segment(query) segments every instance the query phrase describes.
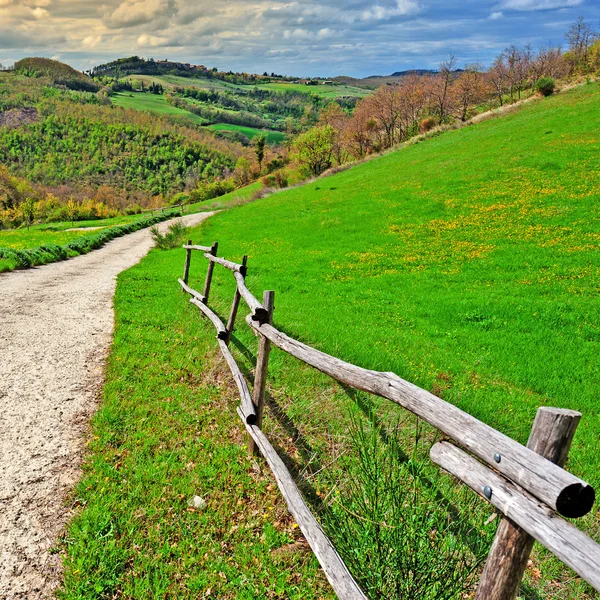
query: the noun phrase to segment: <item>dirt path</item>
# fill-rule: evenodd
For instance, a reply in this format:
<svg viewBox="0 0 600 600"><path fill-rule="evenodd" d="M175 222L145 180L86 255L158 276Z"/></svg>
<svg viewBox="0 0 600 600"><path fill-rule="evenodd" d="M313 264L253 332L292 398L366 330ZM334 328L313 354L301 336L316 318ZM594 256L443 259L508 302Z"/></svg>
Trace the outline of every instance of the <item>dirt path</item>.
<svg viewBox="0 0 600 600"><path fill-rule="evenodd" d="M65 496L79 477L84 436L89 418L94 413L103 376L103 366L113 332L113 298L117 274L138 262L152 246L149 230L142 230L112 241L101 249L80 257L34 269L0 275L0 598L4 600L48 598L58 584L60 572L60 557L49 552L70 516L64 504ZM214 213L206 213L183 217L189 226L198 223Z"/></svg>

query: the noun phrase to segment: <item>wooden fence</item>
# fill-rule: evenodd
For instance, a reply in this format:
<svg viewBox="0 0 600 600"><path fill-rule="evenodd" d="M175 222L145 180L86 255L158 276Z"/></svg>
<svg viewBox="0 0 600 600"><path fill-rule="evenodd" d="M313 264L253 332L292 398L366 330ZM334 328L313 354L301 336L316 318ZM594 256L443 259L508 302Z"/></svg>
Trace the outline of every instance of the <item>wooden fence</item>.
<svg viewBox="0 0 600 600"><path fill-rule="evenodd" d="M217 257L218 246L216 242L210 247L194 245L188 240L183 277L179 282L183 291L191 296L190 301L215 325L219 345L239 391L241 402L238 412L249 434L249 451L262 454L269 465L292 514L317 557L331 585L341 600L352 600L366 598L307 506L287 469L261 429L270 349L273 345L344 384L388 399L422 418L445 435L447 439L435 444L430 451L431 459L493 505L503 515L478 587L476 600L513 600L517 595L533 544L536 539L600 592L600 545L562 517L579 518L590 512L596 499L594 489L587 483L563 469L581 414L571 410L543 407L538 410L527 446L522 445L458 408L392 373L364 369L315 349L284 334L273 326L274 291L264 292L262 303L257 300L246 286L247 256L239 264ZM251 311L245 320L260 339L252 392L228 347L242 298ZM231 271L236 283L230 314L226 326L208 304L214 266L219 265ZM200 251L209 262L203 292L199 293L188 286L192 254Z"/></svg>

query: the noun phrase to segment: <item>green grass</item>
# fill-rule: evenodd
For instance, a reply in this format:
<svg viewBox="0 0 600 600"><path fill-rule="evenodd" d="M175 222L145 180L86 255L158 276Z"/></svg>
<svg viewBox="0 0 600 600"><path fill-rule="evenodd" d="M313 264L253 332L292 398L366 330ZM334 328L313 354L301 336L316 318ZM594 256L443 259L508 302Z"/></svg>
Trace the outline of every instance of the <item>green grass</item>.
<svg viewBox="0 0 600 600"><path fill-rule="evenodd" d="M114 105L129 109L133 109L148 112L153 112L162 115L185 117L198 124L202 125L204 121L201 117L185 110L171 105L167 103L165 96L161 95L144 92L122 92L111 95L111 100Z"/></svg>
<svg viewBox="0 0 600 600"><path fill-rule="evenodd" d="M361 98L371 94L371 91L348 85L320 85L310 86L302 83L298 84L292 83L277 82L275 83L263 84L256 86L257 88L278 91L297 91L309 94L315 94L322 97L334 99L344 96L356 97Z"/></svg>
<svg viewBox="0 0 600 600"><path fill-rule="evenodd" d="M22 227L15 230L0 230L0 247L19 249L33 248L49 244L64 244L87 234L89 232L72 229L90 228L89 233L96 233L101 228L116 226L141 219L141 215L131 215L107 219L43 224L36 224L28 228Z"/></svg>
<svg viewBox="0 0 600 600"><path fill-rule="evenodd" d="M216 124L210 125L206 128L216 131L238 131L250 139L262 134L266 137L268 143L275 144L279 144L283 142L285 138L285 134L279 131L267 130L231 124L221 124Z"/></svg>
<svg viewBox="0 0 600 600"><path fill-rule="evenodd" d="M595 84L524 106L510 115L443 135L313 183L219 215L208 222L198 243L218 240L220 253L234 260L249 254L251 290L275 289L277 293L276 323L292 335L364 367L393 371L453 403L518 440L525 443L538 406L550 405L580 410L584 415L572 447L568 469L599 487L600 481L598 388L600 384L597 356L600 351L600 269L597 258L600 236L598 155L600 143L597 133L599 86ZM560 577L555 560L541 562L544 591L551 595L553 577ZM598 535L598 511L586 520L587 530ZM300 423L311 415L295 413ZM302 377L299 370L287 379Z"/></svg>
<svg viewBox="0 0 600 600"><path fill-rule="evenodd" d="M20 269L43 265L85 254L101 247L113 239L156 224L180 214L177 210L163 213L140 215L109 227L103 227L86 232L78 231L70 231L64 228L64 224L58 224L54 230L29 230L9 232L5 232L8 239L5 246L0 246L0 273ZM118 219L107 219L104 221L118 221Z"/></svg>
<svg viewBox="0 0 600 600"><path fill-rule="evenodd" d="M598 244L600 237L598 207L598 85L591 85L525 106L507 116L439 136L324 179L215 215L190 237L204 245L219 240L219 254L235 261L249 254L249 286L259 298L263 289L276 290L275 325L293 336L364 367L392 371L455 404L524 443L538 406L550 405L579 409L584 415L572 448L568 469L598 486L600 413L598 409L600 330ZM183 268L183 251L153 252L138 267L121 276L116 299L117 327L102 407L95 421L89 461L75 501L83 508L67 539L66 598L125 597L196 597L210 589L220 598L277 597L275 577L297 571L305 577L301 590L283 582L290 597L329 597L308 558L301 570L276 566L264 548L265 526L248 525L254 509L236 509L236 503L276 504L285 513L276 494L269 494L266 474L253 484L235 412L235 390L216 354L213 330L179 292L174 281ZM294 472L308 500L335 541L343 533L331 524L361 480L350 432L352 421L360 418L381 434L387 450L425 458L432 433L391 403L346 390L276 350L271 356L266 430ZM490 511L467 490L436 483L429 465L421 476L413 470L415 492L438 490L430 508L412 507L448 519L455 509L488 546L492 534L480 525ZM587 587L538 547L522 597L561 600L594 597ZM252 371L257 341L240 318L233 349L245 372ZM217 268L210 301L222 315L227 315L233 292L232 274ZM355 558L379 552L366 524L354 547ZM209 497L209 512L187 514L184 500L194 493ZM193 257L191 285L201 290L206 266L200 257ZM295 536L278 515L264 519L282 535ZM597 536L598 511L579 523ZM430 530L433 548L449 543ZM261 572L251 567L248 558L264 561ZM244 525L234 530L232 523L241 512ZM234 569L223 571L228 556L233 556ZM452 539L453 543L470 545L469 537ZM393 574L397 565L382 563ZM362 569L355 576L372 577Z"/></svg>

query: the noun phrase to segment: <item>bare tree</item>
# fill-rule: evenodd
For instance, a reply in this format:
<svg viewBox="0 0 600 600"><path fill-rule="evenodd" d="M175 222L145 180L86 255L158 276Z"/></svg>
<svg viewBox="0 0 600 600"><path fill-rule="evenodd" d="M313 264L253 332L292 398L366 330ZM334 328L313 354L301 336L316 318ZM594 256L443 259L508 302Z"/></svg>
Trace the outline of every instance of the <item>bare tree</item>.
<svg viewBox="0 0 600 600"><path fill-rule="evenodd" d="M507 66L503 54L501 54L495 61L490 69L488 70L487 77L488 82L493 90L494 95L496 96L501 107L504 103L504 96L507 91L507 87L509 79Z"/></svg>
<svg viewBox="0 0 600 600"><path fill-rule="evenodd" d="M530 72L531 56L531 51L530 47L519 48L515 45L512 45L506 49L504 53L508 70L509 91L512 100L514 98L514 94L516 90L519 100L521 97L521 92L527 81Z"/></svg>
<svg viewBox="0 0 600 600"><path fill-rule="evenodd" d="M568 73L568 65L564 58L562 51L560 47L556 48L551 46L547 46L540 49L531 64L531 71L533 80L536 81L541 77L551 77L555 79L565 77Z"/></svg>
<svg viewBox="0 0 600 600"><path fill-rule="evenodd" d="M337 163L340 165L346 161L347 153L343 145L343 141L347 127L349 122L349 118L341 107L337 102L332 101L320 112L318 124L331 126L335 133L333 144L333 150Z"/></svg>
<svg viewBox="0 0 600 600"><path fill-rule="evenodd" d="M454 76L454 71L457 61L454 55L451 55L448 60L441 63L439 68L439 72L429 80L428 92L433 111L438 116L440 123L443 123L452 110L451 84Z"/></svg>
<svg viewBox="0 0 600 600"><path fill-rule="evenodd" d="M462 121L466 121L470 108L482 102L489 97L490 87L482 73L479 65L475 64L467 66L463 72L459 75L454 84L454 94L457 111L457 115Z"/></svg>
<svg viewBox="0 0 600 600"><path fill-rule="evenodd" d="M369 104L363 99L357 106L344 132L344 143L349 152L355 157L362 158L372 151L374 143L377 126L377 122L371 115Z"/></svg>
<svg viewBox="0 0 600 600"><path fill-rule="evenodd" d="M589 49L594 42L598 37L598 33L580 16L575 23L571 25L565 36L569 44L571 54L573 54L580 66L586 67L588 62Z"/></svg>

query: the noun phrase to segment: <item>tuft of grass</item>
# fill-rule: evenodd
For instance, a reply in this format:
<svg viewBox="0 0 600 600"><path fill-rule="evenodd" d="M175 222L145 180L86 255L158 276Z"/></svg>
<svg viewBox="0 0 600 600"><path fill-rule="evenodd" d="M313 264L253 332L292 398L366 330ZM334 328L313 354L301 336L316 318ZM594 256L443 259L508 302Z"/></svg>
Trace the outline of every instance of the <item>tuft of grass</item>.
<svg viewBox="0 0 600 600"><path fill-rule="evenodd" d="M163 250L170 249L180 246L185 239L188 233L190 228L184 225L182 221L178 220L169 225L165 234L161 234L157 226L153 226L150 230L152 238L155 243L155 247Z"/></svg>
<svg viewBox="0 0 600 600"><path fill-rule="evenodd" d="M479 568L486 558L494 528L484 521L486 514L477 508L478 500L468 489L458 487L432 465L428 455L431 444L427 438L417 439L408 456L397 442L402 435L398 430L399 426L388 425L388 435L382 437L374 413L368 413L364 419L351 418L350 445L355 455L352 485L334 495L330 512L325 522L331 539L370 598L394 600L398 598L419 598L423 600L453 600L466 597L473 588Z"/></svg>

